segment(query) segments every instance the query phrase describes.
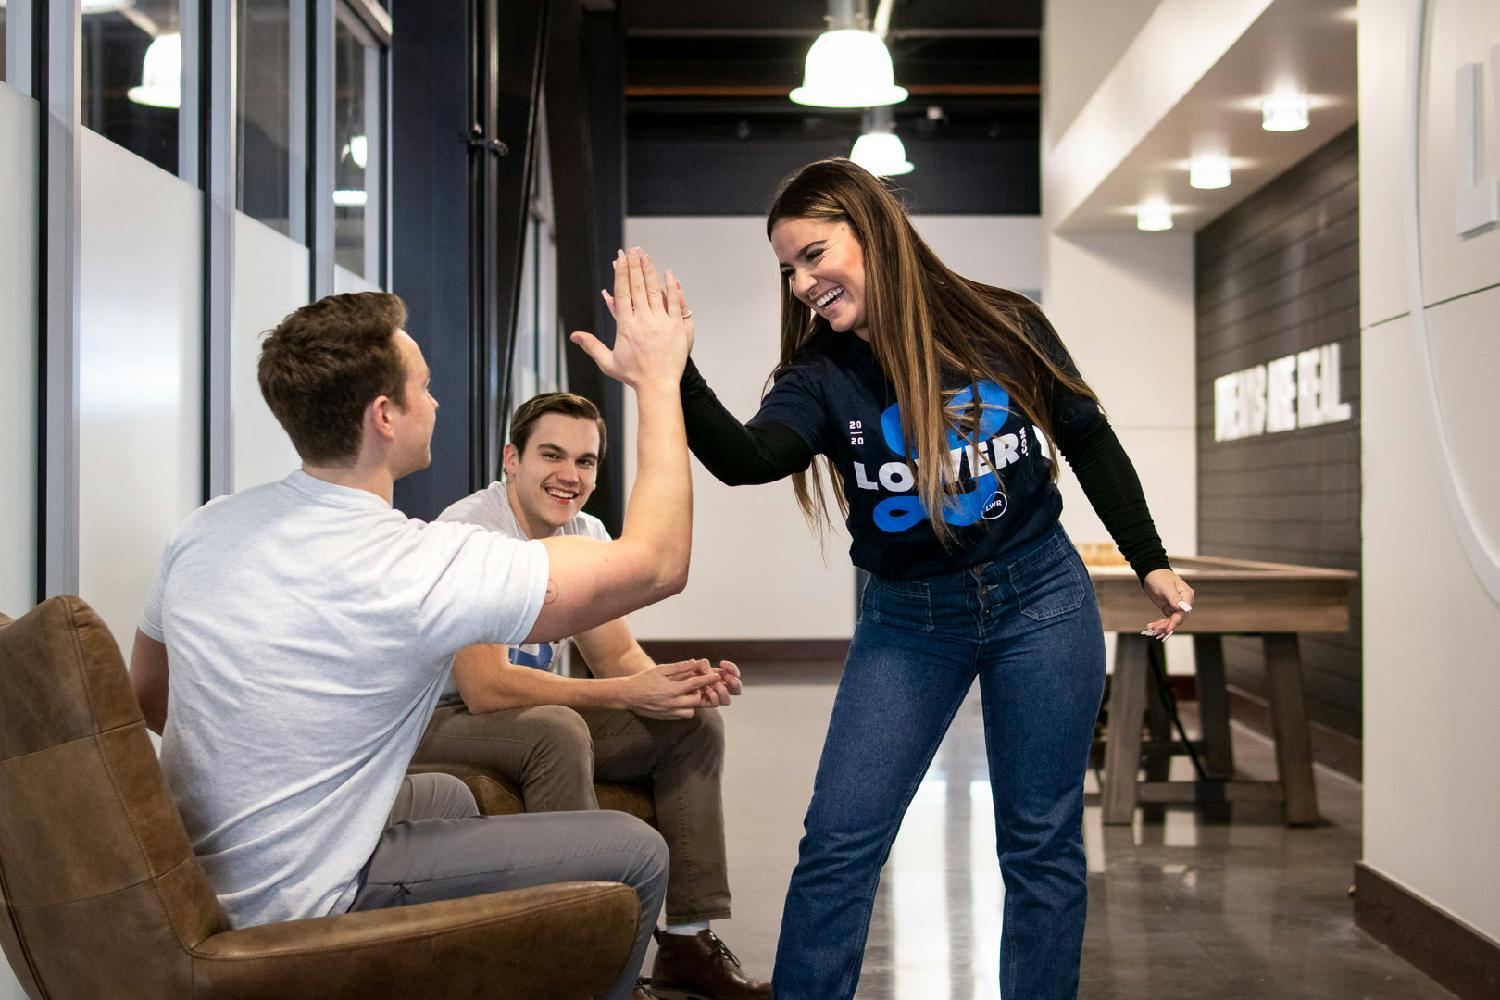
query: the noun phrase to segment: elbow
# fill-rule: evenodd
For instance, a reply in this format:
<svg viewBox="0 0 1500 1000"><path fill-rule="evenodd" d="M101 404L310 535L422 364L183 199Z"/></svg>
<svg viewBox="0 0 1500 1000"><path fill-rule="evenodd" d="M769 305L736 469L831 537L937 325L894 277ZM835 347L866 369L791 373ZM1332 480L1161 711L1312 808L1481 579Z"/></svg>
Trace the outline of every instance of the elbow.
<svg viewBox="0 0 1500 1000"><path fill-rule="evenodd" d="M690 556L690 549L685 549L679 556L665 561L658 569L650 587L651 597L650 603L655 603L681 593L686 587L689 578Z"/></svg>
<svg viewBox="0 0 1500 1000"><path fill-rule="evenodd" d="M508 709L524 707L520 699L511 696L505 690L487 686L478 691L460 692L465 708L473 715L485 714Z"/></svg>
<svg viewBox="0 0 1500 1000"><path fill-rule="evenodd" d="M684 558L680 565L658 579L655 589L655 598L653 602L663 600L681 593L686 587L689 575L688 559Z"/></svg>
<svg viewBox="0 0 1500 1000"><path fill-rule="evenodd" d="M761 485L776 481L779 477L773 471L762 468L751 468L740 466L714 468L705 466L714 477L724 485L731 487L754 485Z"/></svg>

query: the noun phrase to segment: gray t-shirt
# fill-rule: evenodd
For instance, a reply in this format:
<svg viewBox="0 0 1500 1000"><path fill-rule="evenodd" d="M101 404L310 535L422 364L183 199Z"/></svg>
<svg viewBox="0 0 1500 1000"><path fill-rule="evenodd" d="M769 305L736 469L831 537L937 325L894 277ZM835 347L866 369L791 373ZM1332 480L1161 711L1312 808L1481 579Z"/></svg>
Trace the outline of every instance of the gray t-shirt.
<svg viewBox="0 0 1500 1000"><path fill-rule="evenodd" d="M527 535L517 521L503 482L497 482L450 505L436 519L440 522L459 522L476 525L513 539L526 540ZM551 643L513 644L509 650L509 660L516 664L556 672L560 670L572 636ZM557 529L552 535L580 535L609 542L612 538L599 518L580 511ZM452 703L460 700L456 685L450 676L445 686L443 702Z"/></svg>
<svg viewBox="0 0 1500 1000"><path fill-rule="evenodd" d="M540 613L549 572L546 548L459 524L426 524L398 512L373 493L323 482L298 470L285 479L215 500L187 517L169 542L141 621L142 632L167 645L170 669L169 712L162 743L162 764L194 847L234 927L344 912L355 896L357 875L374 850L404 773L459 649L474 643L512 643L524 638Z"/></svg>

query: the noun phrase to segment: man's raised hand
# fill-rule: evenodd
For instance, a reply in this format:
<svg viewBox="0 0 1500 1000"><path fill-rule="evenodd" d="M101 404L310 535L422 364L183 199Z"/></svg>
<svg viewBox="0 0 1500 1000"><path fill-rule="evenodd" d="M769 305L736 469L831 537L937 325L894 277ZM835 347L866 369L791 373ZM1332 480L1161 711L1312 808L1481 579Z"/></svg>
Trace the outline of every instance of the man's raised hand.
<svg viewBox="0 0 1500 1000"><path fill-rule="evenodd" d="M683 317L685 310L680 284L670 271L660 279L651 258L637 247L628 252L621 251L614 263L615 287L613 295L603 294L617 325L616 340L611 350L589 332L574 331L570 339L587 353L605 374L638 389L650 384L675 390L691 346L692 328L690 320Z"/></svg>

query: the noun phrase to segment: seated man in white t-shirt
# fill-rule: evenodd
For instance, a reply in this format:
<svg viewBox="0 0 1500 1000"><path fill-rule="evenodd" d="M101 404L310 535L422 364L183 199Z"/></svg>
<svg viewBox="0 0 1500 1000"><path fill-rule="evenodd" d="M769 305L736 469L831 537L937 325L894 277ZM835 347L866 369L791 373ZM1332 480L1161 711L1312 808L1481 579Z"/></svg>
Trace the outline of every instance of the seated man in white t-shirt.
<svg viewBox="0 0 1500 1000"><path fill-rule="evenodd" d="M618 542L569 537L522 543L472 526L411 520L391 507L394 480L428 465L437 406L421 351L404 329L405 309L397 297L381 293L330 296L291 314L265 340L257 369L262 392L304 462L285 479L214 500L188 517L170 540L136 635L130 674L147 723L162 735L161 761L194 847L234 927L429 901L572 879L626 881L641 899L641 925L632 956L608 996L629 997L664 894L665 847L656 832L628 816L601 812L481 818L467 789L450 776L406 777L405 770L446 682L454 653L475 643L543 642L584 630L679 591L685 583L690 545L690 480L678 385L692 334L673 280L665 300L650 259L636 251L616 261L617 340L611 352L589 334L572 335L605 371L635 388L641 422L641 470ZM706 670L665 681L664 708L699 705L718 675Z"/></svg>
<svg viewBox="0 0 1500 1000"><path fill-rule="evenodd" d="M710 1000L770 1000L770 983L750 979L710 929L710 921L731 916L720 781L724 748L723 723L716 707L676 708L659 700L664 680L693 672L702 661L658 665L640 648L623 616L578 633L572 640L595 676L577 679L558 675L569 641L476 646L458 653L449 687L416 753L418 762L464 762L494 769L518 784L528 813L598 808L593 781L648 781L652 786L659 826L670 851L665 933L661 936L652 975L652 993L667 998L689 997ZM549 393L527 400L514 413L504 454L504 479L449 506L438 520L471 523L517 540L578 536L607 540L610 536L599 520L581 509L593 492L604 450L605 426L592 401L569 393ZM722 681L706 691L711 701L723 705L740 690L739 669L725 660L717 668Z"/></svg>

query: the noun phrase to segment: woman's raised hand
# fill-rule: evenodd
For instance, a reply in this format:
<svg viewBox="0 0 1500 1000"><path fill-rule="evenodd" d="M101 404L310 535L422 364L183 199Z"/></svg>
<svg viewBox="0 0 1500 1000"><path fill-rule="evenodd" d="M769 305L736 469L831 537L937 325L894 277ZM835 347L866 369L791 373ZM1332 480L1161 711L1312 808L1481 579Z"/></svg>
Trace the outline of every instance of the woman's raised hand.
<svg viewBox="0 0 1500 1000"><path fill-rule="evenodd" d="M614 263L615 286L613 295L606 291L604 297L617 326L614 347L607 347L591 333L574 330L570 339L588 353L604 373L635 388L654 383L676 389L691 346L693 331L682 297L680 284L669 270L663 278L659 277L651 258L638 248L620 252Z"/></svg>

